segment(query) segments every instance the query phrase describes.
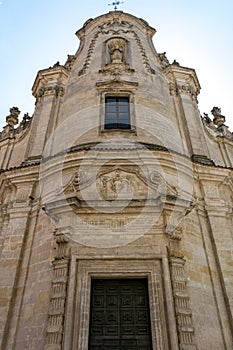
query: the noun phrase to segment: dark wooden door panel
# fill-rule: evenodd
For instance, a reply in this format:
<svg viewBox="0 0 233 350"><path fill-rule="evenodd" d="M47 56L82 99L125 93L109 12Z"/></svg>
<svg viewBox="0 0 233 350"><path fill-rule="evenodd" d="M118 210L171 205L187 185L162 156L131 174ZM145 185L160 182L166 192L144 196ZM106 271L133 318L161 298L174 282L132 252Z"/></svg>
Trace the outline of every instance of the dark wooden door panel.
<svg viewBox="0 0 233 350"><path fill-rule="evenodd" d="M147 279L92 279L91 296L90 328L89 333L89 350L152 350L151 333L149 305Z"/></svg>

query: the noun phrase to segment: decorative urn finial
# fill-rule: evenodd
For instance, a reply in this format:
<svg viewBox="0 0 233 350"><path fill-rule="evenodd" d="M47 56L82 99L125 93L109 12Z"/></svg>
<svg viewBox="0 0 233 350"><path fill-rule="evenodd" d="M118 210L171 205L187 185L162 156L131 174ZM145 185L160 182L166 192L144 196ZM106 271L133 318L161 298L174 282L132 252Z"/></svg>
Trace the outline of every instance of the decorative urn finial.
<svg viewBox="0 0 233 350"><path fill-rule="evenodd" d="M18 108L19 107L13 107L11 108L10 109L10 115L6 117L6 123L11 127L13 127L18 124L18 116L20 113L20 112Z"/></svg>
<svg viewBox="0 0 233 350"><path fill-rule="evenodd" d="M217 127L223 126L221 125L225 125L224 124L226 120L225 121L225 116L221 115L221 108L217 107L213 107L213 110L212 108L211 112L214 117L213 122Z"/></svg>

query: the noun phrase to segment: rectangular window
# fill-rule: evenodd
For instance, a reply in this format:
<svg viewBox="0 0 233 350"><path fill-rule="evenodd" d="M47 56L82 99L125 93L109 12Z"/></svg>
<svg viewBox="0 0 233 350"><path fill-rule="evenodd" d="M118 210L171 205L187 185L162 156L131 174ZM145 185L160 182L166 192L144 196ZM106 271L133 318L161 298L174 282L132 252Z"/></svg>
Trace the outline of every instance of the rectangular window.
<svg viewBox="0 0 233 350"><path fill-rule="evenodd" d="M105 129L130 129L130 117L129 102L129 98L127 97L118 97L112 96L114 97L106 97L105 102Z"/></svg>

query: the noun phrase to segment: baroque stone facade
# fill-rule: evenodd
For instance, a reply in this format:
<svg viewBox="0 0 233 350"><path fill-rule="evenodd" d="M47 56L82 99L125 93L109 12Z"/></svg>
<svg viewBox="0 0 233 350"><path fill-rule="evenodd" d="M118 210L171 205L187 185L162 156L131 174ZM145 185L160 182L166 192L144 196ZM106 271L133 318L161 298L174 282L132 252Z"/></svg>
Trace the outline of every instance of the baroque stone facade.
<svg viewBox="0 0 233 350"><path fill-rule="evenodd" d="M200 85L194 69L183 67L177 62L169 63L165 53L157 53L151 40L156 31L145 21L120 11L115 11L87 21L76 34L81 43L75 55L69 55L64 66L58 62L53 66L38 72L32 89L36 104L33 116L26 114L19 124L20 109L12 107L0 137L0 266L1 270L0 289L0 349L92 350L96 349L217 350L232 350L233 277L232 273L233 231L233 136L219 107L212 107L213 119L207 114L201 116L197 103ZM138 295L138 308L132 321L129 297L125 296L126 313L116 321L113 310L115 297L111 294L106 296L102 310L110 317L109 335L99 333L107 331L101 311L93 316L91 306L93 302L92 287L94 280L103 281L147 281L150 319L146 321L142 296ZM114 326L123 329L120 335L109 336ZM134 325L137 319L146 323L138 332ZM100 342L97 348L91 345L91 335ZM100 332L93 333L93 321ZM125 329L120 322L129 322ZM112 346L103 345L110 339ZM97 299L97 309L102 304ZM128 330L127 337L121 335ZM108 311L108 297L111 307Z"/></svg>

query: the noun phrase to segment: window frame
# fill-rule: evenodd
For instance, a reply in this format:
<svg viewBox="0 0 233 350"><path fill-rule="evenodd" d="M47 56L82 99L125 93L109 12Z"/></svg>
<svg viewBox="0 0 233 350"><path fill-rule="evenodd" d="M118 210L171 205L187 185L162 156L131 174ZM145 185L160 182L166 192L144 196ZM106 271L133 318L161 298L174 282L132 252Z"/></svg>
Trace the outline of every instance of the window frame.
<svg viewBox="0 0 233 350"><path fill-rule="evenodd" d="M114 130L118 129L123 130L130 130L131 128L130 111L130 101L129 96L128 96L109 95L105 96L105 106L104 125L104 129L107 130ZM119 110L124 106L128 108L122 108L126 110L124 111ZM124 123L122 119L126 119L126 123ZM116 101L110 101L109 102L107 101L111 99ZM122 100L125 99L126 103L125 104ZM112 112L110 109L111 105L112 103ZM112 117L112 122L111 120Z"/></svg>
<svg viewBox="0 0 233 350"><path fill-rule="evenodd" d="M136 133L136 122L135 99L135 93L138 88L138 82L133 82L122 80L110 80L106 81L101 81L96 83L96 89L100 96L99 121L100 128L99 129L100 133L113 133L117 132L124 133ZM129 97L129 103L130 113L129 117L131 129L104 129L105 121L105 98L109 96L124 97Z"/></svg>

